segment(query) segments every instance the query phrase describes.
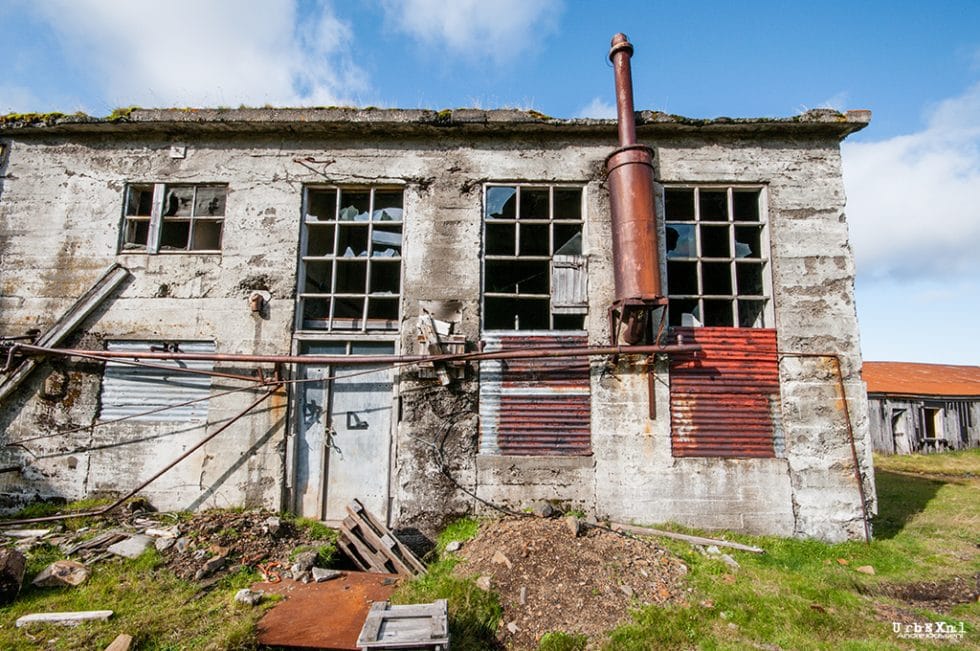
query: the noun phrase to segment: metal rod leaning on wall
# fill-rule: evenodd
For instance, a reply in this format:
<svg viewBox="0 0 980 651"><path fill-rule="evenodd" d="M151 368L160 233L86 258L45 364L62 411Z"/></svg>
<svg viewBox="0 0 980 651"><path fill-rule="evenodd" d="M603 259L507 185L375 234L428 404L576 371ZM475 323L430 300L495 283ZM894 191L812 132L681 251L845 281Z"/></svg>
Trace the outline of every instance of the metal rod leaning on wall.
<svg viewBox="0 0 980 651"><path fill-rule="evenodd" d="M780 359L786 357L832 359L834 362L838 385L840 392L848 435L855 477L861 501L866 542L870 543L872 539L870 524L870 516L868 512L864 481L856 449L856 445L850 413L839 355L827 353L808 353L786 352L780 351L778 354Z"/></svg>
<svg viewBox="0 0 980 651"><path fill-rule="evenodd" d="M506 349L494 351L438 355L403 355L351 356L335 355L330 356L314 355L261 355L243 354L98 351L73 349L47 348L33 345L15 344L11 349L10 356L14 357L19 350L29 353L98 358L105 360L116 359L194 360L250 363L278 363L323 365L332 364L353 365L357 364L382 365L412 364L420 362L501 360L641 354L662 354L696 352L701 350L701 346L696 344L566 347L527 349Z"/></svg>
<svg viewBox="0 0 980 651"><path fill-rule="evenodd" d="M262 395L226 423L204 438L151 477L111 504L99 510L34 518L4 521L4 525L18 525L61 520L82 517L101 516L117 508L121 505L178 464L250 412L260 404L282 388L282 383L276 385Z"/></svg>

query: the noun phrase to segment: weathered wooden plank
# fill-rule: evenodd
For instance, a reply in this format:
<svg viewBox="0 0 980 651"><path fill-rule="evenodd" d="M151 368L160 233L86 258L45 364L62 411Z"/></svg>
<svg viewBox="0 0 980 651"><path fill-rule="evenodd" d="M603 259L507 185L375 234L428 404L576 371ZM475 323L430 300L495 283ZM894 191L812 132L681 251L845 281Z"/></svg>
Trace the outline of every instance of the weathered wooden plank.
<svg viewBox="0 0 980 651"><path fill-rule="evenodd" d="M73 625L85 621L99 620L104 621L109 619L113 614L113 610L98 610L94 611L57 612L45 613L35 613L26 615L17 619L15 623L16 627L21 627L33 624L42 623L54 623L66 625Z"/></svg>
<svg viewBox="0 0 980 651"><path fill-rule="evenodd" d="M394 545L389 548L402 564L408 567L411 573L425 574L426 570L425 565L406 547L369 511L355 498L347 509L350 516L362 521L382 540L387 539L393 541Z"/></svg>
<svg viewBox="0 0 980 651"><path fill-rule="evenodd" d="M369 527L361 527L357 530L360 535L360 539L375 550L375 553L381 555L392 564L398 574L404 574L410 576L415 575L414 571L399 558L396 554L390 553L390 549L385 545L380 537Z"/></svg>
<svg viewBox="0 0 980 651"><path fill-rule="evenodd" d="M760 548L723 540L677 533L650 528L616 523L609 524L613 530L643 536L656 536L679 540L690 543L700 545L713 545L721 547L726 547L748 552L760 554L766 551Z"/></svg>
<svg viewBox="0 0 980 651"><path fill-rule="evenodd" d="M340 531L356 549L363 559L372 566L368 570L383 573L398 573L396 568L388 567L390 560L388 556L373 548L364 540L363 536L359 536L345 526L342 526Z"/></svg>

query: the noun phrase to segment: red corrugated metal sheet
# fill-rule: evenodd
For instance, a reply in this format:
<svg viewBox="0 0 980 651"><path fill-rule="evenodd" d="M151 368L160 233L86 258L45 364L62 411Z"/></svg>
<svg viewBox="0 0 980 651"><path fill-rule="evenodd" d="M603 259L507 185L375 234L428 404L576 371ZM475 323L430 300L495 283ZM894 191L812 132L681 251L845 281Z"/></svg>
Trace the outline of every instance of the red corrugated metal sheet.
<svg viewBox="0 0 980 651"><path fill-rule="evenodd" d="M526 360L482 361L480 393L481 452L514 455L591 455L590 431L591 415L589 360L585 357L572 358L547 358ZM574 347L587 345L587 337L583 335L488 335L484 337L486 351L507 348L547 348L559 346Z"/></svg>
<svg viewBox="0 0 980 651"><path fill-rule="evenodd" d="M670 365L671 395L672 449L674 457L775 457L774 440L775 430L773 412L779 408L778 362L775 330L746 328L675 328L672 332L678 341L699 344L703 349L694 356L673 356Z"/></svg>
<svg viewBox="0 0 980 651"><path fill-rule="evenodd" d="M879 393L915 396L942 396L953 397L980 396L980 366L962 366L896 362L879 362L865 361L863 365L862 376L867 385L867 393Z"/></svg>

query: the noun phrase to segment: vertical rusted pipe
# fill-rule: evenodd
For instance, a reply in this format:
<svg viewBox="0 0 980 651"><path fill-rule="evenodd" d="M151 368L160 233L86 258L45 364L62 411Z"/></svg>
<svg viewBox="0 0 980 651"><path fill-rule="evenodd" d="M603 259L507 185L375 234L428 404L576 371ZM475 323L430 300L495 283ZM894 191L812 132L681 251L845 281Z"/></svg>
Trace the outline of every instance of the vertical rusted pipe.
<svg viewBox="0 0 980 651"><path fill-rule="evenodd" d="M625 328L624 337L629 344L642 343L648 330L646 326L651 309L667 304L662 292L653 181L653 151L649 146L637 144L636 137L630 59L634 50L626 36L620 33L613 37L609 56L614 68L617 103L619 147L606 158L606 165L610 195L616 299L612 309L618 312Z"/></svg>

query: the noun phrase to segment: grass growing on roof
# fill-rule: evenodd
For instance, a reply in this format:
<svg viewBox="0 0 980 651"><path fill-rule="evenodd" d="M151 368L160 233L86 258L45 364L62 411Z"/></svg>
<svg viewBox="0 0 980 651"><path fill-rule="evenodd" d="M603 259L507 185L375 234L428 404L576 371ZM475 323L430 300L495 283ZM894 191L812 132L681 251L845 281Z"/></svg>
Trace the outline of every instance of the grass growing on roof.
<svg viewBox="0 0 980 651"><path fill-rule="evenodd" d="M931 611L922 604L903 603L880 594L885 585L944 581L956 576L970 578L980 572L977 532L980 528L980 481L975 470L980 450L940 459L935 455L878 460L876 475L880 511L874 522L875 539L870 545L856 540L834 545L811 540L731 535L724 537L764 548L763 556L722 548L742 566L734 570L716 557L702 555L692 547L678 541L660 540L689 565L689 593L683 602L664 607L648 607L637 610L629 621L612 632L606 644L608 649L694 648L730 649L774 647L789 649L868 649L911 648L913 643L896 638L890 618L897 608L921 623L943 621L958 627L961 620L967 632L964 640L976 648L980 626L980 606L976 602L956 606L947 614ZM862 565L874 568L874 576L856 571ZM932 643L918 642L914 645L932 649ZM939 641L934 646L949 648L950 643ZM902 474L891 471L900 466Z"/></svg>
<svg viewBox="0 0 980 651"><path fill-rule="evenodd" d="M464 518L449 524L437 538L435 554L436 558L429 563L426 573L399 587L390 600L395 604L428 603L438 599L448 599L449 629L453 651L484 651L495 646L495 634L503 611L497 595L483 590L476 586L474 577L461 578L453 575L453 569L459 560L455 555L445 552L445 545L454 540L463 542L475 536L479 528L479 523L472 519Z"/></svg>

